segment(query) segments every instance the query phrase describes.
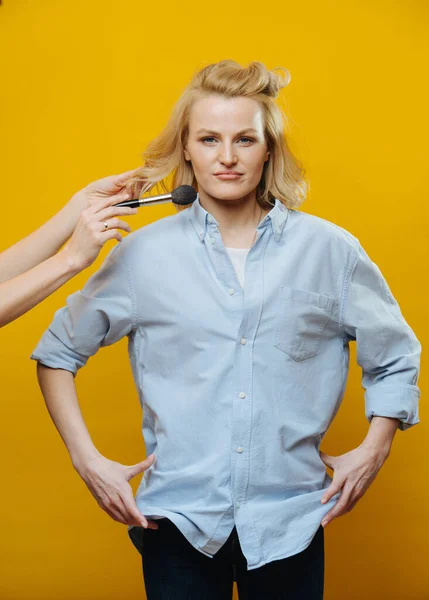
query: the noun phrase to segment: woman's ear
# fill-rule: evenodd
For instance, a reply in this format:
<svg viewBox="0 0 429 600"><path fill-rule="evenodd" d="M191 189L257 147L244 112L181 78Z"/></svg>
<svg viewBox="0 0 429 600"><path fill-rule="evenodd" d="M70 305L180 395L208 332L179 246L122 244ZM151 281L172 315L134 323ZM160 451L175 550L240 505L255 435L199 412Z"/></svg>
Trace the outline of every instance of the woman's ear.
<svg viewBox="0 0 429 600"><path fill-rule="evenodd" d="M186 161L191 161L190 156L185 146L184 151L184 156Z"/></svg>
<svg viewBox="0 0 429 600"><path fill-rule="evenodd" d="M267 151L266 156L266 158L264 162L267 162L269 158L270 153L271 152Z"/></svg>

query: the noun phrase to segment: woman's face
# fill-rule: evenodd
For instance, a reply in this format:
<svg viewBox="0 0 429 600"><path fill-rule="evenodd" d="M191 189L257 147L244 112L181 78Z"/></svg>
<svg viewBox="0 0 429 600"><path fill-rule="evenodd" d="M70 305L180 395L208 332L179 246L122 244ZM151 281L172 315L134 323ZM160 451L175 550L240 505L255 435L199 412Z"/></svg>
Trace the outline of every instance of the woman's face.
<svg viewBox="0 0 429 600"><path fill-rule="evenodd" d="M250 196L256 199L256 190L262 175L264 164L269 158L265 136L262 109L256 100L244 97L230 98L226 99L216 95L210 95L196 101L193 105L190 116L188 143L184 151L186 161L191 161L201 197L208 195L212 198L222 200L237 200ZM223 178L218 174L225 173L238 173L238 175Z"/></svg>

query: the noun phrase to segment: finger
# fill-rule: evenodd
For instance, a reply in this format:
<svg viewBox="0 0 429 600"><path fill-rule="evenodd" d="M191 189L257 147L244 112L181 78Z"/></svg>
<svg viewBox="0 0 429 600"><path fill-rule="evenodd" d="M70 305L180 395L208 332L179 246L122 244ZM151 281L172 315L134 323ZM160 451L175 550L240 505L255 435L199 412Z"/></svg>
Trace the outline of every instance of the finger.
<svg viewBox="0 0 429 600"><path fill-rule="evenodd" d="M358 498L351 502L352 503L348 506L347 511L347 512L351 512L353 510L360 498Z"/></svg>
<svg viewBox="0 0 429 600"><path fill-rule="evenodd" d="M121 220L116 218L112 218L107 221L104 221L104 223L100 224L102 232L106 231L110 229L120 229L129 232L131 232L131 228L129 224Z"/></svg>
<svg viewBox="0 0 429 600"><path fill-rule="evenodd" d="M127 521L126 517L122 515L121 511L110 509L112 510L105 510L105 511L110 517L116 521L125 525L127 525Z"/></svg>
<svg viewBox="0 0 429 600"><path fill-rule="evenodd" d="M128 215L137 214L137 209L128 207L120 207L110 206L99 211L93 216L102 222L110 218L117 216L124 216Z"/></svg>
<svg viewBox="0 0 429 600"><path fill-rule="evenodd" d="M149 520L148 523L148 529L152 529L155 530L159 528L157 523L155 521L151 520Z"/></svg>
<svg viewBox="0 0 429 600"><path fill-rule="evenodd" d="M103 511L107 513L114 520L127 525L127 516L125 512L112 501L110 500L105 502L101 501L99 504Z"/></svg>
<svg viewBox="0 0 429 600"><path fill-rule="evenodd" d="M139 525L148 528L148 522L145 516L139 511L132 493L131 485L128 491L124 491L123 495L121 499L123 505L123 509L127 516L128 524L133 525Z"/></svg>
<svg viewBox="0 0 429 600"><path fill-rule="evenodd" d="M137 168L120 174L108 176L97 180L87 185L85 189L87 194L88 194L94 198L101 197L110 196L124 190L124 187L129 193L133 180L138 179L138 173L141 167Z"/></svg>
<svg viewBox="0 0 429 600"><path fill-rule="evenodd" d="M114 176L113 183L118 187L124 187L133 176L137 174L141 167L137 167L137 168L124 172L118 175Z"/></svg>
<svg viewBox="0 0 429 600"><path fill-rule="evenodd" d="M131 193L133 198L137 198L141 197L143 189L147 184L147 179L140 178L136 173L136 176L129 181L126 185L126 190Z"/></svg>
<svg viewBox="0 0 429 600"><path fill-rule="evenodd" d="M155 461L155 455L151 454L143 461L134 465L126 467L128 471L128 480L143 472L150 468Z"/></svg>
<svg viewBox="0 0 429 600"><path fill-rule="evenodd" d="M321 501L322 504L326 504L332 497L340 491L344 483L344 479L335 478L334 476L334 479L331 484L327 489L322 498Z"/></svg>
<svg viewBox="0 0 429 600"><path fill-rule="evenodd" d="M322 526L325 527L334 519L346 513L350 503L350 499L352 491L352 489L345 486L342 490L340 497L333 509L330 510L324 517L322 521Z"/></svg>
<svg viewBox="0 0 429 600"><path fill-rule="evenodd" d="M116 239L119 242L121 242L123 238L119 231L116 229L108 229L101 233L101 242L103 245L108 241L112 239Z"/></svg>
<svg viewBox="0 0 429 600"><path fill-rule="evenodd" d="M116 204L126 201L131 199L132 194L129 191L125 192L116 193L94 200L91 205L87 210L89 214L96 214L105 209Z"/></svg>
<svg viewBox="0 0 429 600"><path fill-rule="evenodd" d="M347 512L350 512L354 508L357 503L362 497L364 494L364 492L359 492L352 494L352 495L350 499L349 505L347 508Z"/></svg>
<svg viewBox="0 0 429 600"><path fill-rule="evenodd" d="M319 454L321 459L329 468L334 469L335 459L337 457L334 457L324 453L325 452L320 451Z"/></svg>

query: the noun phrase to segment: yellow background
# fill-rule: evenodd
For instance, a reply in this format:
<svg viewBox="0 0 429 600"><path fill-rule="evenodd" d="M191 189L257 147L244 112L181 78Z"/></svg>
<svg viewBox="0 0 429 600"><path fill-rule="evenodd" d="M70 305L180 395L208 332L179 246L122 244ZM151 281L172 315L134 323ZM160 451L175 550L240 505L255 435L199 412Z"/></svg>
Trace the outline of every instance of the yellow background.
<svg viewBox="0 0 429 600"><path fill-rule="evenodd" d="M1 115L0 120L1 248L7 247L45 221L76 191L92 180L140 165L140 153L165 124L173 104L195 71L208 63L231 57L244 65L258 59L271 68L280 65L289 69L293 78L281 101L291 120L292 146L308 170L312 191L301 209L332 221L354 233L383 272L407 320L423 344L427 328L428 214L427 144L429 137L427 113L428 5L424 0L331 1L218 3L91 0L55 1L4 0L0 10ZM124 600L144 597L139 557L127 537L126 530L102 512L74 470L46 410L35 377L35 364L27 359L54 313L101 263L102 256L91 269L78 276L33 311L1 331L1 468L0 599ZM428 427L423 372L418 382L423 392L420 426L397 434L391 455L369 492L350 515L333 522L326 530L326 600L429 598L428 541ZM81 404L92 436L102 454L126 464L136 463L146 456L140 430L141 416L127 358L126 341L101 351L78 376ZM360 377L353 346L350 376L344 404L322 448L337 455L359 445L367 430ZM144 210L130 220L134 229L174 211L169 204Z"/></svg>

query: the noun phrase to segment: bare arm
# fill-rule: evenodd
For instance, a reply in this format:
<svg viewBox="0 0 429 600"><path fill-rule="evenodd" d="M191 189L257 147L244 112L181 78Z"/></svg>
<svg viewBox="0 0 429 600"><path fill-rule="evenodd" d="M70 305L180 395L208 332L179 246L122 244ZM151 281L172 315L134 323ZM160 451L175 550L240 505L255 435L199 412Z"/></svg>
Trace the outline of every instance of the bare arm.
<svg viewBox="0 0 429 600"><path fill-rule="evenodd" d="M59 369L51 369L38 363L37 371L40 386L50 415L68 450L74 467L82 478L102 509L106 511L113 519L125 524L142 526L157 529L156 523L149 521L139 512L134 500L131 486L128 482L131 478L148 469L154 462L154 454L134 466L126 466L103 457L98 451L92 441L82 415L78 401L74 378L71 372Z"/></svg>
<svg viewBox="0 0 429 600"><path fill-rule="evenodd" d="M123 189L132 172L127 172L118 176L113 176L94 182L76 194L70 203L44 226L0 255L0 328L25 313L94 261L103 245L110 239L122 240L119 229L130 231L128 224L118 219L117 216L136 214L136 210L113 205L129 198L129 192ZM52 256L71 234L73 235L66 247L58 254ZM77 207L87 206L76 218Z"/></svg>
<svg viewBox="0 0 429 600"><path fill-rule="evenodd" d="M112 196L124 191L127 184L136 170L131 170L115 176L109 176L91 183L75 194L67 204L56 214L38 229L0 254L0 283L13 278L31 269L55 254L71 236L75 228L81 213L94 204L98 204Z"/></svg>
<svg viewBox="0 0 429 600"><path fill-rule="evenodd" d="M55 215L39 228L0 254L0 283L13 278L31 269L55 254L70 237L77 223L79 216L88 206L88 201L82 191L74 195L72 199Z"/></svg>
<svg viewBox="0 0 429 600"><path fill-rule="evenodd" d="M19 275L10 280L0 284L0 327L1 327L16 319L39 303L75 275L78 271L70 261L68 261L65 255L59 254L46 260L29 271Z"/></svg>
<svg viewBox="0 0 429 600"><path fill-rule="evenodd" d="M136 210L123 207L117 208L111 205L125 196L120 194L112 197L107 201L94 205L82 213L69 244L59 253L47 259L40 264L8 281L0 283L0 327L5 325L22 315L48 296L76 274L88 266L95 260L103 245L111 239L122 240L118 228L129 232L130 228L128 224L116 218L116 215L124 215L135 214ZM108 221L109 226L115 229L105 229L103 222Z"/></svg>

